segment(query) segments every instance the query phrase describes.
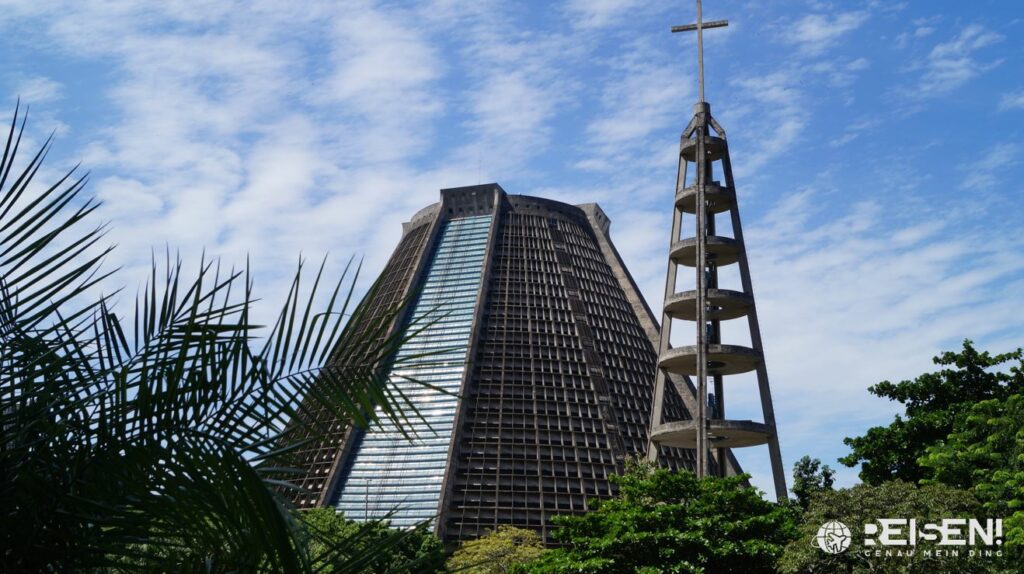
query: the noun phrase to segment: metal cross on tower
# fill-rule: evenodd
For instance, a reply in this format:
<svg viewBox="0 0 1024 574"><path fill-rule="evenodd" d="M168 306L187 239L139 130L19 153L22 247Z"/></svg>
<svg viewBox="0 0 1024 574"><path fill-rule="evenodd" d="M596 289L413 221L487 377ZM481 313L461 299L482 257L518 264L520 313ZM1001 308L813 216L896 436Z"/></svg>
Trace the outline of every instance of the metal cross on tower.
<svg viewBox="0 0 1024 574"><path fill-rule="evenodd" d="M697 476L724 475L733 467L730 449L768 444L777 500L786 499L787 493L771 397L725 131L711 115L709 104L704 100L703 60L703 29L727 26L727 21L702 22L701 1L697 0L697 23L672 28L673 32L697 30L699 99L692 118L681 137L671 237L659 347L659 367L656 378L648 458L656 461L662 448L695 449ZM724 376L756 371L763 422L725 419ZM746 317L752 346L722 344L722 322ZM691 420L664 421L664 404L669 383L690 410ZM673 320L695 321L697 344L672 348L671 342ZM722 289L719 285L719 269L737 263L742 290ZM695 290L677 290L677 272L680 266L695 268ZM684 214L694 216L695 237L681 237ZM715 216L728 213L732 237L723 235ZM715 392L709 396L709 377Z"/></svg>
<svg viewBox="0 0 1024 574"><path fill-rule="evenodd" d="M725 27L729 25L727 20L719 20L707 22L703 22L702 17L702 7L701 0L697 0L697 20L695 24L691 24L680 26L675 26L671 28L672 33L688 31L697 31L698 63L698 81L699 101L704 103L704 76L703 53L703 30L711 28Z"/></svg>

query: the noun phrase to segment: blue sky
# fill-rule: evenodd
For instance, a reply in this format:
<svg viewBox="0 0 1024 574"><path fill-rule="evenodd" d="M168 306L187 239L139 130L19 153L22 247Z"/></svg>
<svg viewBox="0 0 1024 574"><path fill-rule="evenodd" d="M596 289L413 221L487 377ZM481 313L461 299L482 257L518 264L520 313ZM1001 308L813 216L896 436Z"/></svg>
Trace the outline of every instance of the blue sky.
<svg viewBox="0 0 1024 574"><path fill-rule="evenodd" d="M120 280L133 286L148 265L150 250L172 246L196 262L202 249L238 264L250 255L261 295L278 299L300 253L317 259L327 252L336 271L350 255L365 257L368 278L378 272L400 236L400 222L438 197L438 189L497 180L507 191L573 202L599 202L612 219L612 236L653 308L661 303L679 132L689 120L696 90L694 37L668 33L669 26L693 21L693 2L606 0L524 3L470 2L126 2L3 2L0 86L11 110L18 94L32 106L31 135L37 142L54 128L58 137L44 179L82 160L119 246L112 262L126 269ZM706 32L707 97L729 137L786 465L807 453L832 464L847 451L840 439L891 419L893 407L869 395L865 388L878 380L907 378L930 368L930 357L968 337L994 352L1018 347L1024 331L1024 249L1022 202L1024 174L1024 8L1015 2L755 2L707 0L705 19L730 19L730 27ZM753 379L738 378L727 391L731 417L759 418ZM770 491L766 452L760 449L738 453L757 484ZM856 472L842 467L840 484L855 483ZM734 327L726 339L741 343L747 335Z"/></svg>

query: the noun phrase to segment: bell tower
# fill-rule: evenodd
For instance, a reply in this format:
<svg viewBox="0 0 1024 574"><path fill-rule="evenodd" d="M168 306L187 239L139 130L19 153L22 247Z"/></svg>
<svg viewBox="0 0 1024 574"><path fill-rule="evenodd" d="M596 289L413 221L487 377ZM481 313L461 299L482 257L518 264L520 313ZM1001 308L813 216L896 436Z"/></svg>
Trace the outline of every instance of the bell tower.
<svg viewBox="0 0 1024 574"><path fill-rule="evenodd" d="M727 21L702 22L701 1L697 0L697 24L673 27L672 32L697 31L699 100L694 107L694 115L681 136L673 209L673 217L650 436L648 458L657 461L662 446L696 450L697 476L724 474L730 449L768 445L777 500L785 500L788 496L757 313L725 131L711 114L711 106L704 100L703 29L727 26ZM728 419L726 413L726 377L755 371L763 421ZM680 375L693 382L690 389L676 389L683 396L696 394L695 408L690 420L664 421L665 386L681 379L668 374ZM723 342L722 325L728 321L745 322L749 330L750 347ZM671 337L674 325L688 325L696 330L696 344L672 348ZM719 283L720 270L737 265L740 285L727 287Z"/></svg>

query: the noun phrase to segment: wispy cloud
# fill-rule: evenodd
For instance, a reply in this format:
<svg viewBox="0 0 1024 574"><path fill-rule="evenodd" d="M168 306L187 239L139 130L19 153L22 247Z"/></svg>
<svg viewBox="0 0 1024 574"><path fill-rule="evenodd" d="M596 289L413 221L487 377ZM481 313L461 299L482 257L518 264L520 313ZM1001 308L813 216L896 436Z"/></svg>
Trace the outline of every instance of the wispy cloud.
<svg viewBox="0 0 1024 574"><path fill-rule="evenodd" d="M779 32L783 41L796 46L805 55L818 55L837 44L842 37L859 28L868 18L868 13L861 11L851 11L832 15L824 14L813 14L807 15L790 24L786 24Z"/></svg>
<svg viewBox="0 0 1024 574"><path fill-rule="evenodd" d="M584 39L573 32L557 31L542 32L519 30L508 25L517 17L511 5L489 1L451 5L437 24L440 36L448 35L452 25L458 26L462 32L453 38L464 88L451 95L458 112L458 127L462 132L461 143L445 159L453 164L480 166L483 179L495 179L506 173L515 172L525 175L527 162L548 150L554 122L559 114L574 105L581 84L567 70L578 63L591 47ZM425 9L424 18L436 18L437 14Z"/></svg>
<svg viewBox="0 0 1024 574"><path fill-rule="evenodd" d="M979 191L988 191L997 185L1000 181L1000 175L1019 163L1022 150L1021 146L1015 143L1001 143L982 151L981 157L959 166L960 171L966 174L959 187L966 190Z"/></svg>
<svg viewBox="0 0 1024 574"><path fill-rule="evenodd" d="M752 142L757 148L740 151L739 155L747 159L735 167L738 179L755 173L792 146L805 130L810 113L805 105L805 96L800 87L801 76L790 70L780 70L761 76L753 76L735 80L733 84L741 91L741 99L747 109L741 109L748 133L760 133L768 136Z"/></svg>
<svg viewBox="0 0 1024 574"><path fill-rule="evenodd" d="M829 141L828 145L833 148L841 147L850 143L857 139L862 133L877 127L881 124L881 120L876 117L865 117L850 123L844 127L842 133Z"/></svg>
<svg viewBox="0 0 1024 574"><path fill-rule="evenodd" d="M386 259L400 231L399 222L437 198L438 188L475 182L479 149L490 177L526 173L528 159L545 152L558 111L573 102L574 79L562 69L586 50L577 40L560 33L508 32L505 8L490 3L395 6L366 1L350 3L343 11L330 2L312 0L298 10L271 4L162 5L152 9L141 2L108 6L58 3L19 8L19 17L47 19L46 35L55 50L103 61L110 71L105 93L118 119L110 127L88 136L83 159L96 173L92 190L107 202L104 215L114 220L112 235L129 278L148 264L150 249L168 244L191 258L202 250L240 264L249 255L267 293L280 292L298 254L365 254L371 275ZM438 131L444 129L455 143L438 147ZM460 82L459 90L444 82Z"/></svg>
<svg viewBox="0 0 1024 574"><path fill-rule="evenodd" d="M851 60L842 59L818 62L811 66L811 70L817 73L824 74L829 84L834 87L845 87L854 83L858 77L860 73L866 70L870 67L870 63L868 59L863 57L859 57Z"/></svg>
<svg viewBox="0 0 1024 574"><path fill-rule="evenodd" d="M444 71L435 49L413 13L387 12L362 4L346 11L346 17L335 19L330 40L330 56L334 68L311 95L315 102L335 104L340 119L347 118L348 138L353 138L348 149L362 160L372 162L400 160L427 148L431 134L429 122L440 114L444 107L436 83Z"/></svg>
<svg viewBox="0 0 1024 574"><path fill-rule="evenodd" d="M1002 60L983 61L975 55L979 50L1001 41L1003 36L978 24L967 25L954 39L935 45L927 56L920 79L914 91L915 96L926 98L944 95L962 86L982 73L998 65Z"/></svg>
<svg viewBox="0 0 1024 574"><path fill-rule="evenodd" d="M392 246L400 220L436 197L436 190L455 176L433 176L409 167L432 140L431 130L444 108L435 82L444 72L431 41L420 28L417 14L401 10L383 11L368 3L352 4L343 15L326 3L310 2L301 11L269 5L246 6L211 3L186 9L170 5L121 4L116 7L87 4L54 5L25 17L46 17L53 49L103 61L110 72L104 93L117 122L88 136L83 160L96 174L92 190L107 202L102 215L114 220L111 238L119 244L118 259L128 272L120 278L131 283L148 264L150 249L169 245L191 259L203 251L242 264L249 254L267 300L281 291L299 253L315 257L326 252L367 255L370 268L378 268ZM305 42L316 37L314 53Z"/></svg>
<svg viewBox="0 0 1024 574"><path fill-rule="evenodd" d="M999 111L1019 110L1024 109L1024 89L1003 94L1000 99L999 106Z"/></svg>
<svg viewBox="0 0 1024 574"><path fill-rule="evenodd" d="M902 32L897 35L895 45L899 48L904 48L912 43L931 36L937 30L934 25L938 20L935 18L920 18L913 21L913 27L911 30Z"/></svg>
<svg viewBox="0 0 1024 574"><path fill-rule="evenodd" d="M602 172L617 172L640 163L640 167L646 165L651 153L649 136L655 131L684 122L689 114L689 105L694 96L693 82L674 80L679 73L679 64L666 60L664 55L645 43L638 43L612 62L600 98L601 113L592 118L586 128L587 142L587 153L576 167Z"/></svg>
<svg viewBox="0 0 1024 574"><path fill-rule="evenodd" d="M53 102L63 97L63 85L53 79L41 76L27 77L18 83L16 90L17 95L24 101L30 104L43 104Z"/></svg>
<svg viewBox="0 0 1024 574"><path fill-rule="evenodd" d="M930 369L929 358L940 351L955 348L965 336L981 340L1024 328L1024 321L1010 295L1024 288L1020 274L1024 267L1024 246L1017 237L994 238L986 232L967 231L949 210L895 216L875 201L855 202L837 218L822 218L827 196L815 188L807 188L777 203L772 212L746 233L758 306L783 440L789 458L809 453L819 456L837 451L843 437L861 434L868 425L884 423L894 407L867 394L866 387L879 381L909 378ZM738 414L757 415L756 395L732 400ZM852 482L852 472L843 470L844 483Z"/></svg>
<svg viewBox="0 0 1024 574"><path fill-rule="evenodd" d="M622 16L640 7L644 3L639 0L569 0L566 5L566 10L573 26L581 28L600 28L613 22Z"/></svg>

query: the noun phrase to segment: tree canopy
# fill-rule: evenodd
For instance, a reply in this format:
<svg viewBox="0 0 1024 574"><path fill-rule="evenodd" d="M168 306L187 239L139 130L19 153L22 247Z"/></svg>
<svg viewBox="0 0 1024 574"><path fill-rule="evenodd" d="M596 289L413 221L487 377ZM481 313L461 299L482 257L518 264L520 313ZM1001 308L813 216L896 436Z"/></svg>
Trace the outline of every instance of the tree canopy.
<svg viewBox="0 0 1024 574"><path fill-rule="evenodd" d="M994 517L1005 517L1004 524L1007 545L1024 547L1024 395L1017 394L1004 400L993 399L976 404L956 422L954 430L946 440L930 447L920 463L930 473L924 483L943 483L971 490L983 504L987 514Z"/></svg>
<svg viewBox="0 0 1024 574"><path fill-rule="evenodd" d="M590 512L582 515L559 516L555 521L560 528L554 538L564 546L550 550L537 560L518 571L533 574L605 574L635 572L642 574L697 573L738 573L753 574L774 572L776 560L795 532L795 512L790 505L779 505L764 499L758 490L746 486L746 476L698 479L693 473L656 469L645 463L632 463L623 476L613 478L620 490L616 498L594 502Z"/></svg>
<svg viewBox="0 0 1024 574"><path fill-rule="evenodd" d="M314 568L319 572L334 574L344 572L358 574L427 574L443 570L445 554L443 544L424 524L417 528L401 531L392 530L386 522L357 522L349 520L332 508L324 508L304 511L301 517L311 532L306 547Z"/></svg>
<svg viewBox="0 0 1024 574"><path fill-rule="evenodd" d="M919 542L912 556L876 556L872 552L881 548L864 546L863 526L880 518L915 518L919 523L936 522L944 518L970 518L979 516L980 506L971 493L940 484L921 487L901 481L890 481L877 486L861 485L846 489L820 491L813 495L799 525L797 537L787 545L779 565L779 572L789 574L843 573L854 574L962 574L1000 572L1001 561L986 557L968 557L966 550L960 557L928 556L923 550L938 548L932 543ZM814 543L820 527L833 519L841 522L851 530L851 546L844 552L835 555L824 552ZM907 551L911 547L903 546L888 549Z"/></svg>
<svg viewBox="0 0 1024 574"><path fill-rule="evenodd" d="M1011 395L1024 392L1024 373L1020 368L1024 359L1021 350L997 355L977 351L970 340L966 340L960 353L948 352L934 358L935 364L945 367L938 371L923 374L914 379L894 383L884 381L868 388L871 394L899 402L905 406L904 416L897 415L889 426L870 428L863 436L844 439L844 443L851 447L852 452L839 461L848 466L861 465L860 477L865 483L876 485L889 480L901 480L915 483L930 477L930 471L918 463L927 453L927 449L942 442L953 431L956 421L977 403L993 399L1005 399Z"/></svg>
<svg viewBox="0 0 1024 574"><path fill-rule="evenodd" d="M544 553L544 546L539 535L533 530L503 525L493 532L474 540L463 542L446 563L449 571L467 574L508 574L516 565L523 565L534 561Z"/></svg>
<svg viewBox="0 0 1024 574"><path fill-rule="evenodd" d="M793 471L793 485L791 489L801 507L806 508L812 494L831 489L834 483L835 472L827 465L822 465L821 461L806 455L795 463Z"/></svg>

